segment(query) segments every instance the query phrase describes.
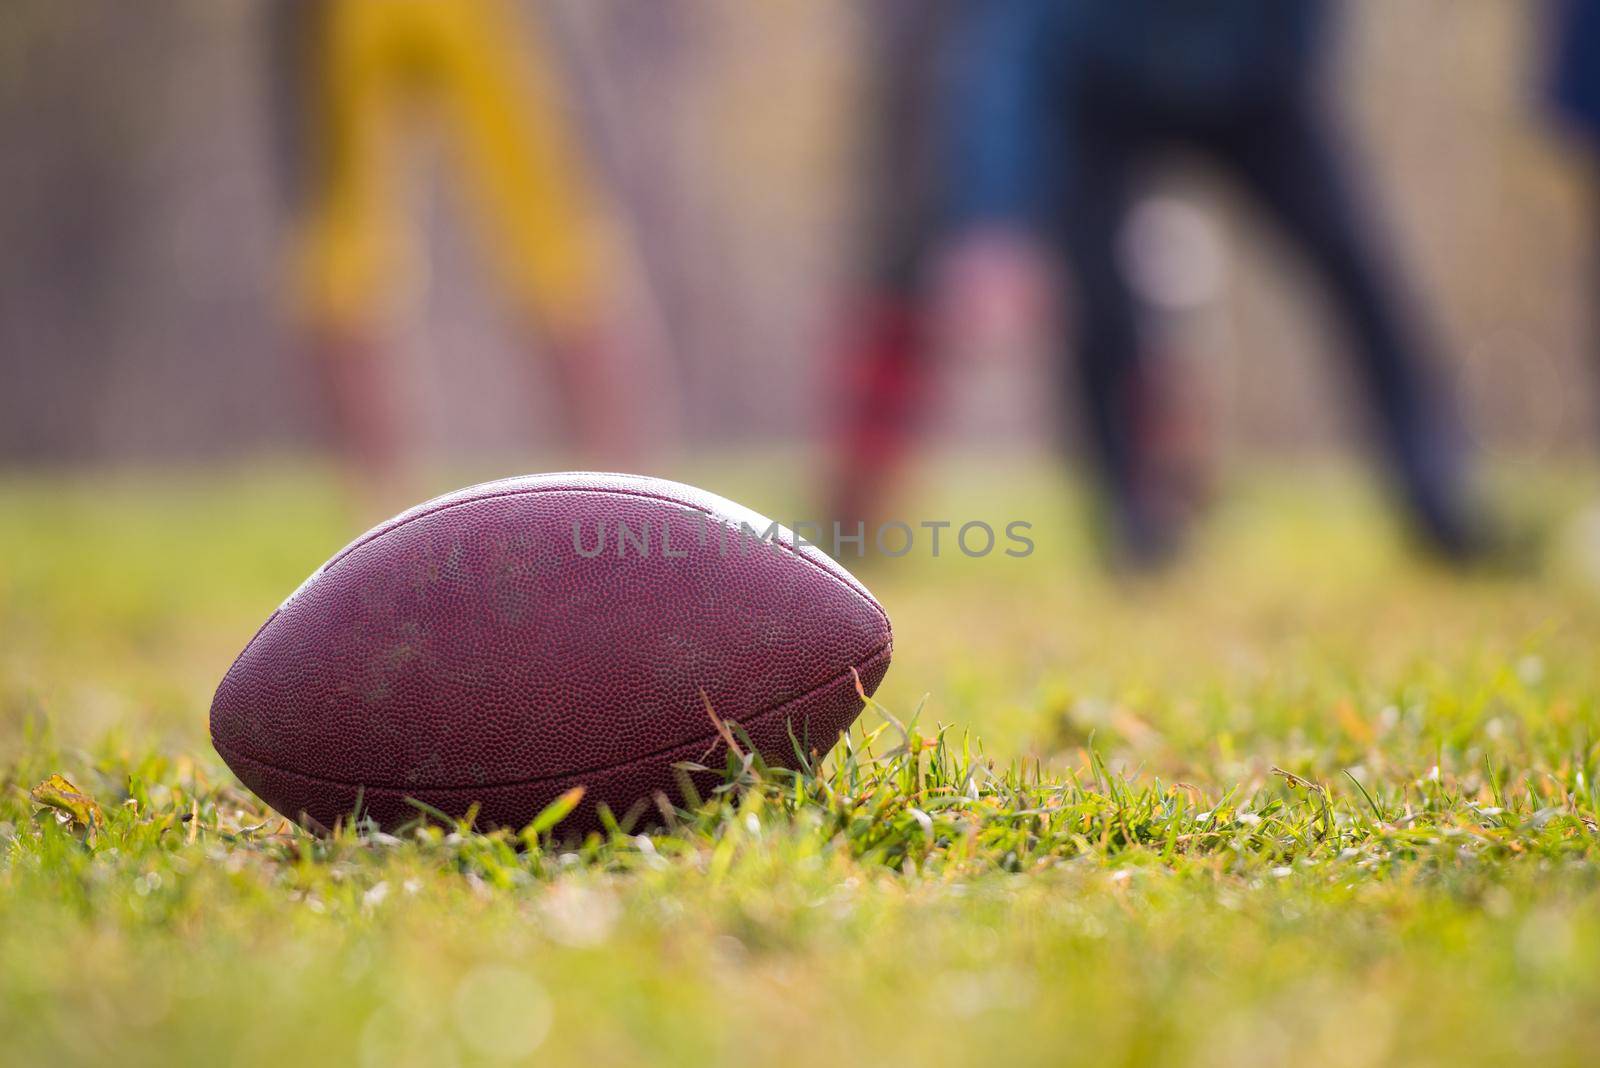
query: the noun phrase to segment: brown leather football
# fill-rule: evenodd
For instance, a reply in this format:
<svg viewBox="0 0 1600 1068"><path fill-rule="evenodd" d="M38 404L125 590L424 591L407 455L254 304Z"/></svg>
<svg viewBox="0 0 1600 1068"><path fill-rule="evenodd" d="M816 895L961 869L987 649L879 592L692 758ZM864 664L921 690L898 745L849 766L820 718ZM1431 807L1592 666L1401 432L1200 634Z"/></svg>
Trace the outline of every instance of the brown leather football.
<svg viewBox="0 0 1600 1068"><path fill-rule="evenodd" d="M213 744L241 780L278 811L309 826L329 828L358 814L388 828L420 817L418 802L457 818L477 804L479 827L522 827L571 787L584 786L584 798L560 829L579 832L598 826L597 805L658 821L657 793L681 803L679 761L720 767L727 752L710 714L738 724L770 765L794 768L801 751L825 753L862 709L854 677L870 695L886 672L893 647L889 619L871 594L836 562L750 510L685 484L627 475L564 472L477 485L422 504L372 529L325 563L271 615L234 662L216 692L209 719ZM697 772L697 790L721 779Z"/></svg>

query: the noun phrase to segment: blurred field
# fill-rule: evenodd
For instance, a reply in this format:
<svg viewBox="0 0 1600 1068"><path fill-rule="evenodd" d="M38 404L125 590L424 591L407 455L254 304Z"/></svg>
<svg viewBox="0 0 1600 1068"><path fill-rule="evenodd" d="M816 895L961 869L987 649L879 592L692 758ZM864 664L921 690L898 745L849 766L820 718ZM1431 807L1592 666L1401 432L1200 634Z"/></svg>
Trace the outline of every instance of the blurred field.
<svg viewBox="0 0 1600 1068"><path fill-rule="evenodd" d="M1531 577L1453 577L1419 565L1399 551L1364 483L1338 471L1252 479L1231 489L1190 564L1166 580L1127 587L1098 576L1058 472L1019 462L1001 479L972 468L943 470L918 515L1033 521L1039 549L1028 561L880 563L863 572L897 621L897 659L880 698L902 722L928 694L908 742L879 714L863 717L876 738L817 780L768 783L653 840L620 837L567 854L476 835L320 843L281 831L232 781L204 738L209 690L262 617L357 527L317 471L6 478L0 506L0 1063L32 1063L1159 1063L1587 1063L1600 1036L1600 743L1600 594L1562 541ZM800 482L780 463L672 471L780 516L804 508ZM56 771L99 800L105 822L91 835L35 810L25 791ZM1523 511L1554 518L1582 504L1586 474L1519 472Z"/></svg>

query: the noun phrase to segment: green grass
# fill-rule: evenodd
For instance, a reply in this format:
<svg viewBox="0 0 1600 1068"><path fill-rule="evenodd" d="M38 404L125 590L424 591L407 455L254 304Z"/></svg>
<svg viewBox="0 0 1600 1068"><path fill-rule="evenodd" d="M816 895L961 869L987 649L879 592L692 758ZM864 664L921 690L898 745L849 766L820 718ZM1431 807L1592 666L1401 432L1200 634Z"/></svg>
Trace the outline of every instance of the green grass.
<svg viewBox="0 0 1600 1068"><path fill-rule="evenodd" d="M0 483L0 1062L23 1064L877 1063L1169 1064L1589 1062L1600 1039L1600 598L1584 543L1569 531L1528 576L1450 576L1406 558L1362 484L1334 472L1234 486L1188 565L1159 582L1124 586L1098 576L1053 475L1027 468L999 483L962 471L916 501L919 515L1033 520L1040 549L1026 561L913 560L864 570L897 622L897 663L861 730L812 777L735 768L734 786L663 833L568 842L435 828L404 836L310 838L284 826L235 783L204 740L208 692L261 617L353 532L327 482L304 472L10 479ZM792 483L756 466L690 472L696 480L778 515L800 506L770 489ZM1521 472L1517 507L1552 524L1585 502L1576 475L1537 483ZM91 827L28 793L57 772L99 803Z"/></svg>

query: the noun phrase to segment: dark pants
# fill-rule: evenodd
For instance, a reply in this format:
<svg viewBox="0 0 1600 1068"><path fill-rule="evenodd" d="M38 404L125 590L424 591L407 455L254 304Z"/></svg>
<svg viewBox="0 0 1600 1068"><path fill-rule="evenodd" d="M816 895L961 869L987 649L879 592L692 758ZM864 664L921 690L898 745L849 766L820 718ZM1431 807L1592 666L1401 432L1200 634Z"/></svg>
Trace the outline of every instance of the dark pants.
<svg viewBox="0 0 1600 1068"><path fill-rule="evenodd" d="M827 492L833 517L846 525L878 519L904 465L928 397L930 348L923 307L925 273L946 205L943 139L950 125L941 105L947 100L945 61L952 27L967 0L876 0L862 7L869 50L857 226L859 272L829 381L835 439Z"/></svg>
<svg viewBox="0 0 1600 1068"><path fill-rule="evenodd" d="M1117 238L1143 173L1174 150L1186 150L1219 166L1270 219L1321 281L1348 342L1360 383L1372 404L1378 435L1421 532L1447 550L1460 539L1460 449L1440 384L1434 381L1424 340L1382 258L1371 246L1371 226L1350 186L1347 158L1311 95L1297 91L1251 100L1246 106L1197 115L1142 99L1127 87L1089 85L1064 102L1059 199L1053 213L1076 290L1078 388L1085 405L1089 438L1106 491L1122 522L1140 523L1141 445L1152 436L1139 422L1143 360L1136 303L1117 258Z"/></svg>
<svg viewBox="0 0 1600 1068"><path fill-rule="evenodd" d="M1446 395L1431 369L1430 343L1393 277L1353 184L1350 159L1320 105L1316 72L1325 32L1321 0L1237 0L1205 6L1177 0L987 0L968 7L967 49L948 105L952 217L958 227L988 222L1019 223L1057 242L1071 267L1077 379L1092 456L1119 535L1138 540L1152 522L1141 483L1153 430L1140 403L1146 372L1136 301L1118 262L1116 241L1146 173L1176 151L1199 156L1229 175L1314 270L1347 337L1359 380L1372 405L1378 437L1418 530L1434 547L1454 556L1469 551L1461 449Z"/></svg>

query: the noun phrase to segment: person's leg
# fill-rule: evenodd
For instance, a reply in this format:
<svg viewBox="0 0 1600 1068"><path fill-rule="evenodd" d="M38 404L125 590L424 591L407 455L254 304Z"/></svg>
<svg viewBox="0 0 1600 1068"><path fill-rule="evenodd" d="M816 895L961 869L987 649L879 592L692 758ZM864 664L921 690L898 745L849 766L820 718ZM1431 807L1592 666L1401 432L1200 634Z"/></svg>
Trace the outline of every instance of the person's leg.
<svg viewBox="0 0 1600 1068"><path fill-rule="evenodd" d="M552 361L571 434L588 462L621 462L634 458L640 433L645 369L623 327L623 242L576 137L564 117L550 59L534 25L523 25L501 0L451 0L438 3L431 45L437 52L437 89L460 148L479 215L520 309L531 318Z"/></svg>
<svg viewBox="0 0 1600 1068"><path fill-rule="evenodd" d="M1483 532L1469 503L1464 449L1450 395L1432 363L1429 338L1375 246L1372 224L1352 190L1349 158L1313 99L1289 93L1238 118L1216 139L1225 159L1322 277L1349 337L1357 371L1375 412L1380 440L1389 458L1416 529L1429 548L1451 559L1467 558L1481 552Z"/></svg>
<svg viewBox="0 0 1600 1068"><path fill-rule="evenodd" d="M848 536L863 522L870 529L883 520L888 501L906 466L929 377L926 337L920 308L904 293L888 291L862 302L852 312L846 338L836 358L839 369L826 385L825 406L834 413L839 427L833 437L827 484L829 515Z"/></svg>
<svg viewBox="0 0 1600 1068"><path fill-rule="evenodd" d="M942 112L942 63L957 4L951 0L892 0L870 6L867 33L873 83L866 92L871 113L865 134L860 230L863 236L861 291L850 298L824 389L825 415L831 430L825 492L831 517L850 535L860 522L871 526L881 520L893 488L904 472L930 387L932 368L924 286L940 210L938 141L945 118Z"/></svg>
<svg viewBox="0 0 1600 1068"><path fill-rule="evenodd" d="M1109 547L1125 566L1144 567L1161 564L1176 550L1183 517L1156 476L1152 446L1161 416L1158 394L1143 348L1138 303L1118 256L1118 242L1133 197L1138 163L1137 116L1123 113L1111 96L1073 101L1068 105L1060 193L1060 234L1070 271L1065 312L1072 324L1070 342L1074 349L1077 401L1083 413L1087 448L1104 506Z"/></svg>
<svg viewBox="0 0 1600 1068"><path fill-rule="evenodd" d="M300 217L294 269L302 349L315 380L336 450L360 497L380 501L400 475L403 449L394 376L381 344L384 295L391 281L387 267L400 258L400 235L390 211L392 152L400 93L384 9L355 0L319 0L305 11L296 32L307 35L297 52L303 65L285 74L301 81L305 111L295 119L305 127L303 181L295 192Z"/></svg>

